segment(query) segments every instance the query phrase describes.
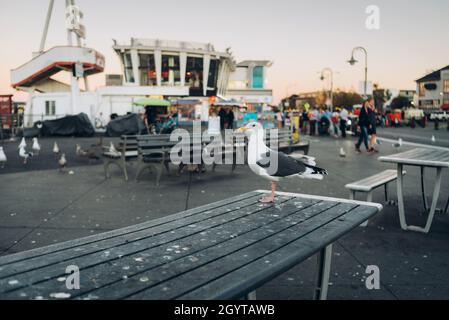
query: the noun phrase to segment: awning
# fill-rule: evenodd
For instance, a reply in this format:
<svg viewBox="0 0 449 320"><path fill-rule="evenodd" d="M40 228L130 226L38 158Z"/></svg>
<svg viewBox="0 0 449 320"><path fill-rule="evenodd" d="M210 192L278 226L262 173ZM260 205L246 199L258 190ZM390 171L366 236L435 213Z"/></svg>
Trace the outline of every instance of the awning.
<svg viewBox="0 0 449 320"><path fill-rule="evenodd" d="M160 99L148 98L142 98L144 99L140 99L134 102L134 105L143 106L153 106L168 107L172 104L169 101Z"/></svg>

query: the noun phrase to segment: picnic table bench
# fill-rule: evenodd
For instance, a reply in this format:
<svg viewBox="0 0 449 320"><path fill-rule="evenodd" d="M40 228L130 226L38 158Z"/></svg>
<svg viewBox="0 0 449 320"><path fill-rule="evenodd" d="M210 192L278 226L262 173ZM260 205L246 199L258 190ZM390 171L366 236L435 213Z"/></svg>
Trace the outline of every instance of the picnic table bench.
<svg viewBox="0 0 449 320"><path fill-rule="evenodd" d="M325 299L327 294L332 248L333 243L381 210L382 206L378 204L298 194L278 193L277 204L261 204L258 200L266 191L255 191L137 225L16 254L0 257L0 299L224 299L253 297L256 289L315 254L319 253L315 298ZM77 291L67 289L65 281L67 265L79 267L80 287Z"/></svg>
<svg viewBox="0 0 449 320"><path fill-rule="evenodd" d="M411 150L392 155L379 157L379 161L383 162L396 164L398 173L402 172L404 166L416 166L420 168L421 176L421 192L424 208L428 216L426 223L424 227L414 226L407 225L405 214L403 188L403 176L399 174L398 179L397 187L399 216L401 228L405 230L428 233L430 230L437 207L441 184L443 169L449 168L449 150L445 149L436 149L416 148ZM430 210L428 206L424 180L425 172L425 168L432 168L436 169L436 174L432 202ZM443 212L447 212L449 205L449 198L443 211Z"/></svg>
<svg viewBox="0 0 449 320"><path fill-rule="evenodd" d="M310 141L295 141L293 137L293 132L289 129L275 129L278 131L277 136L278 144L275 146L270 146L270 135L272 134L272 130L266 130L266 145L275 149L289 154L298 151L303 151L305 155L308 155L310 146Z"/></svg>

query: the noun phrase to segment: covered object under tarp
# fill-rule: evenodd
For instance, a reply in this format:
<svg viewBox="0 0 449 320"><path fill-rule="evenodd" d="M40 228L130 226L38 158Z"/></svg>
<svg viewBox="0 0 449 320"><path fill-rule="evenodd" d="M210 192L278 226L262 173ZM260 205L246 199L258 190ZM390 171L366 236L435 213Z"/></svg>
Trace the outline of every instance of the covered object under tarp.
<svg viewBox="0 0 449 320"><path fill-rule="evenodd" d="M116 137L124 135L134 135L139 134L145 130L145 125L143 121L138 114L130 114L125 116L119 117L109 122L106 131L106 135L112 137Z"/></svg>
<svg viewBox="0 0 449 320"><path fill-rule="evenodd" d="M41 134L44 136L63 136L90 137L94 135L95 131L88 117L85 113L81 113L73 116L68 116L55 120L44 121L42 124Z"/></svg>

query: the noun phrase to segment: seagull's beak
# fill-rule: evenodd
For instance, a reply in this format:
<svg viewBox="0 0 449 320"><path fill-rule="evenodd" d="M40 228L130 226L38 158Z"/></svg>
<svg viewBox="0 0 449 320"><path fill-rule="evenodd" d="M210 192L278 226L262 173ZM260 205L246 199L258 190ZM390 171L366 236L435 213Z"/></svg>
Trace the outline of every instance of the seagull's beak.
<svg viewBox="0 0 449 320"><path fill-rule="evenodd" d="M245 133L248 129L246 127L242 127L238 129L237 128L236 133Z"/></svg>

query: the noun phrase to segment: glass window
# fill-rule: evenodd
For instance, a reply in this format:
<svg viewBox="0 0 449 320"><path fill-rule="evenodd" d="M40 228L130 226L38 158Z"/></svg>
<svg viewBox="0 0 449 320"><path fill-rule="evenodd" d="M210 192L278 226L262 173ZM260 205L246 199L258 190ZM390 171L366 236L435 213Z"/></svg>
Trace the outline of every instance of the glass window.
<svg viewBox="0 0 449 320"><path fill-rule="evenodd" d="M139 68L140 84L144 86L156 86L157 84L157 78L156 74L155 65L154 55L152 54L140 54L139 57Z"/></svg>
<svg viewBox="0 0 449 320"><path fill-rule="evenodd" d="M208 88L215 89L216 89L218 77L219 60L211 60L210 63L209 75L208 82Z"/></svg>
<svg viewBox="0 0 449 320"><path fill-rule="evenodd" d="M444 89L444 93L449 93L449 80L444 80L444 84L443 85Z"/></svg>
<svg viewBox="0 0 449 320"><path fill-rule="evenodd" d="M124 56L124 60L125 76L127 82L134 83L135 81L133 70L131 54L130 53L126 53Z"/></svg>
<svg viewBox="0 0 449 320"><path fill-rule="evenodd" d="M172 86L180 83L180 61L179 56L163 55L162 58L162 70L161 74L162 78L162 84L164 85L168 85Z"/></svg>
<svg viewBox="0 0 449 320"><path fill-rule="evenodd" d="M252 87L256 89L263 89L264 87L263 71L263 67L261 66L255 66L253 70L253 83Z"/></svg>
<svg viewBox="0 0 449 320"><path fill-rule="evenodd" d="M48 116L54 116L56 113L56 101L45 101L45 114Z"/></svg>
<svg viewBox="0 0 449 320"><path fill-rule="evenodd" d="M424 97L426 92L425 85L425 83L420 83L419 86L419 95L420 97Z"/></svg>
<svg viewBox="0 0 449 320"><path fill-rule="evenodd" d="M199 89L202 88L203 74L203 58L189 57L187 58L186 75L186 84L191 88Z"/></svg>

